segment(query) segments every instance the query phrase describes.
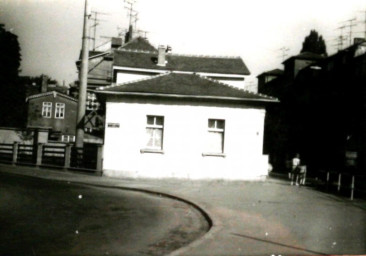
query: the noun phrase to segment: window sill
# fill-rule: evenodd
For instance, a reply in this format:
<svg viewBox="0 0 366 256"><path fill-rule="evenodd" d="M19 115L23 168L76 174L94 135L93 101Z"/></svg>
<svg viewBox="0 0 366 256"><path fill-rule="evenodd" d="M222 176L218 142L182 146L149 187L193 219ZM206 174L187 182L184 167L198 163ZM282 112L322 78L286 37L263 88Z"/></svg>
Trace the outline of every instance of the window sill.
<svg viewBox="0 0 366 256"><path fill-rule="evenodd" d="M204 157L209 156L217 157L221 157L225 158L226 156L226 154L224 153L202 153L203 158Z"/></svg>
<svg viewBox="0 0 366 256"><path fill-rule="evenodd" d="M142 149L141 148L140 153L144 154L145 153L153 153L164 154L164 151L160 149Z"/></svg>

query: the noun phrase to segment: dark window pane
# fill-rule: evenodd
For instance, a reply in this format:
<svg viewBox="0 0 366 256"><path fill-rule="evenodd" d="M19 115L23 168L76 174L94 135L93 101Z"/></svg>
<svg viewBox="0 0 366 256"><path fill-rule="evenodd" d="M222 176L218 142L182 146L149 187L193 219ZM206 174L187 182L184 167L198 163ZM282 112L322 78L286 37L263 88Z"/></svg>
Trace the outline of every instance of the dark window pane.
<svg viewBox="0 0 366 256"><path fill-rule="evenodd" d="M156 123L154 124L159 125L163 125L164 121L164 118L162 117L155 117L156 119Z"/></svg>
<svg viewBox="0 0 366 256"><path fill-rule="evenodd" d="M223 120L217 120L217 127L215 128L224 129L225 125L225 121Z"/></svg>
<svg viewBox="0 0 366 256"><path fill-rule="evenodd" d="M154 117L152 116L147 116L147 124L152 125L154 124Z"/></svg>
<svg viewBox="0 0 366 256"><path fill-rule="evenodd" d="M215 120L213 119L209 119L208 122L208 127L211 128L215 128Z"/></svg>

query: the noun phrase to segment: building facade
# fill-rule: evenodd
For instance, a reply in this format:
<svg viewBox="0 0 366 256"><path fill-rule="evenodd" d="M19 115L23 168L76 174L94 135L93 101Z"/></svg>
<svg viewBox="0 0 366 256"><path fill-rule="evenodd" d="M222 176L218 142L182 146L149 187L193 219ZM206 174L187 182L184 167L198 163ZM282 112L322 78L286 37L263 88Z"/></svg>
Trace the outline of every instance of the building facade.
<svg viewBox="0 0 366 256"><path fill-rule="evenodd" d="M170 72L150 78L99 89L95 92L106 101L106 120L104 150L104 175L111 176L158 178L217 179L233 179L237 180L254 179L260 179L268 174L268 158L263 153L263 133L266 104L276 102L274 98L252 93L197 75Z"/></svg>
<svg viewBox="0 0 366 256"><path fill-rule="evenodd" d="M75 140L76 121L77 109L77 100L67 95L54 91L32 95L27 98L28 105L27 128L36 128L49 129L50 133L50 140L66 142L74 142Z"/></svg>

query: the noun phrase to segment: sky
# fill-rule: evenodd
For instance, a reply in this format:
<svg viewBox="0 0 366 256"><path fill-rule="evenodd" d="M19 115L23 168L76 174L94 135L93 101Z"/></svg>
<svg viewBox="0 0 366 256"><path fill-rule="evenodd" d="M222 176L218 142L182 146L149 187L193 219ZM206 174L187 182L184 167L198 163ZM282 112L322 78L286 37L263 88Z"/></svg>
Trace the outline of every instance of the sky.
<svg viewBox="0 0 366 256"><path fill-rule="evenodd" d="M337 49L337 39L341 34L339 27L352 24L346 20L356 19L352 28L352 37L365 37L366 0L308 0L304 1L294 0L250 0L135 0L134 7L138 14L137 29L147 31L147 37L154 46L162 45L171 45L173 53L201 55L226 56L241 56L251 72L247 80L248 89L253 88L257 82L256 76L263 72L277 68L282 68L283 54L282 48L288 48L287 58L300 52L304 38L314 29L325 38L328 54L334 54ZM18 36L22 54L21 75L36 76L46 74L62 83L69 84L77 79L77 72L75 62L80 55L83 20L84 0L0 0L0 23L5 24L5 28ZM117 36L120 29L127 29L129 24L126 0L88 0L90 11L98 12L99 24L97 28L97 46L108 41L108 37ZM343 29L344 36L349 35L350 28ZM343 46L349 45L348 39Z"/></svg>

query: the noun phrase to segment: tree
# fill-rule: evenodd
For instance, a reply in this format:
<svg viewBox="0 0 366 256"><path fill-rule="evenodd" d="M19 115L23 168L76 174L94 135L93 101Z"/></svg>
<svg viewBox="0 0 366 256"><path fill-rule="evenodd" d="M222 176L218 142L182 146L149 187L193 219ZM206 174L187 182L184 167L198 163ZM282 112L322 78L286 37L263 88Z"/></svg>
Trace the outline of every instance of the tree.
<svg viewBox="0 0 366 256"><path fill-rule="evenodd" d="M18 127L24 125L25 115L25 89L18 79L19 71L21 60L20 48L17 36L14 34L6 30L3 24L0 24L0 101L1 105L0 112L0 126L9 126Z"/></svg>
<svg viewBox="0 0 366 256"><path fill-rule="evenodd" d="M17 79L19 73L19 69L21 60L20 47L18 41L17 36L8 31L5 31L4 24L0 24L0 82L8 81L13 82Z"/></svg>
<svg viewBox="0 0 366 256"><path fill-rule="evenodd" d="M326 47L324 39L323 40L322 36L319 36L318 32L314 30L311 30L309 35L304 39L303 46L301 50L301 53L305 52L309 52L327 56Z"/></svg>

